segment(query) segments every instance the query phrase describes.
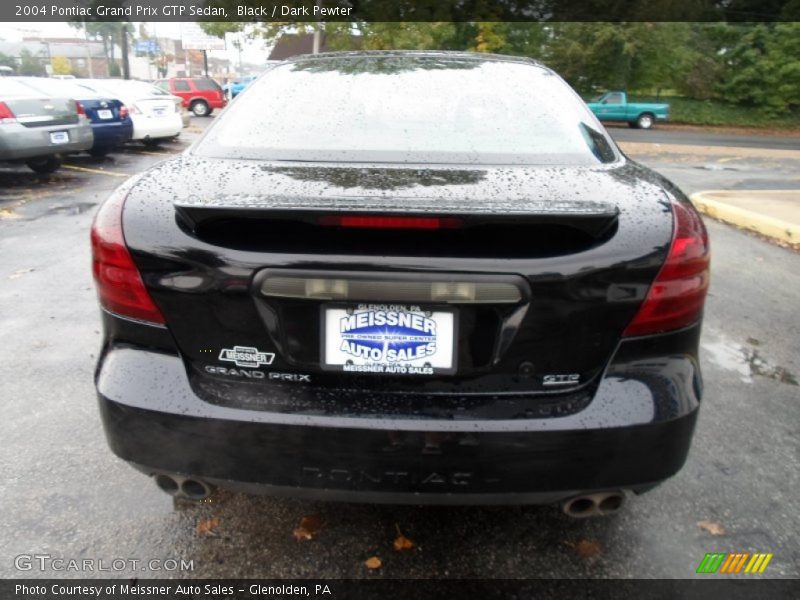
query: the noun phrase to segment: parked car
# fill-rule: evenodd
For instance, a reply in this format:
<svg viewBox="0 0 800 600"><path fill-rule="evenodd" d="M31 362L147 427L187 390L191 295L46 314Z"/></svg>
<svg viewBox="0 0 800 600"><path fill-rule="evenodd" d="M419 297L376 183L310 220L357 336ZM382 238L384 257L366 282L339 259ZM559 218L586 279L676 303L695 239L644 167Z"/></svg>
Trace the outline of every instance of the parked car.
<svg viewBox="0 0 800 600"><path fill-rule="evenodd" d="M119 146L131 139L133 131L133 124L127 107L112 94L106 94L91 90L77 84L75 78L68 80L61 80L49 78L26 77L16 79L39 93L73 98L79 102L91 124L94 138L94 142L89 151L91 155L99 157L104 156L114 148Z"/></svg>
<svg viewBox="0 0 800 600"><path fill-rule="evenodd" d="M101 93L112 94L119 98L128 106L133 125L132 140L142 142L147 145L156 145L164 141L176 138L184 127L182 100L167 93L152 84L140 81L111 79L80 79L77 83Z"/></svg>
<svg viewBox="0 0 800 600"><path fill-rule="evenodd" d="M646 129L652 128L656 121L666 121L669 116L669 105L652 103L628 103L626 92L618 91L610 91L596 98L587 104L590 109L601 121L627 122L632 127Z"/></svg>
<svg viewBox="0 0 800 600"><path fill-rule="evenodd" d="M161 89L183 99L183 106L187 108L197 116L209 116L216 109L224 108L227 103L224 91L212 78L174 78L159 80L154 83Z"/></svg>
<svg viewBox="0 0 800 600"><path fill-rule="evenodd" d="M248 76L229 82L223 86L223 90L228 99L232 99L235 97L258 77L254 75L252 76Z"/></svg>
<svg viewBox="0 0 800 600"><path fill-rule="evenodd" d="M697 347L709 275L709 246L703 223L686 196L665 178L626 157L577 95L550 69L529 59L480 54L435 52L358 52L298 57L271 68L219 117L192 148L126 181L99 208L92 230L93 262L105 333L95 377L101 414L110 448L172 494L204 499L214 487L332 499L419 504L562 502L566 513L578 517L615 512L631 493L643 493L680 470L688 453L703 389Z"/></svg>
<svg viewBox="0 0 800 600"><path fill-rule="evenodd" d="M58 169L64 155L90 150L94 140L91 126L81 105L72 98L59 97L37 92L13 78L4 78L0 90L0 161L23 162L38 173L50 173Z"/></svg>
<svg viewBox="0 0 800 600"><path fill-rule="evenodd" d="M0 65L0 77L14 76L14 69L10 67L4 65Z"/></svg>

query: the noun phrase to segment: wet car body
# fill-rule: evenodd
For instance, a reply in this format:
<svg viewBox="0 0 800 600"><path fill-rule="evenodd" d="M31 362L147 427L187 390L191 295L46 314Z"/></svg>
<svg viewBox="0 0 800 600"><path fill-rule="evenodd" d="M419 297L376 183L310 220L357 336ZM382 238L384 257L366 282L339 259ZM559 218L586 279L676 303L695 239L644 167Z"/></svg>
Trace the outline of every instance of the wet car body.
<svg viewBox="0 0 800 600"><path fill-rule="evenodd" d="M119 98L128 108L132 129L129 139L147 144L155 144L177 137L185 125L180 98L171 95L151 84L142 81L107 79L80 79L77 83L99 93L112 95Z"/></svg>
<svg viewBox="0 0 800 600"><path fill-rule="evenodd" d="M696 353L701 322L697 311L658 334L637 332L634 323L673 254L674 210L692 216L685 197L665 179L625 158L609 145L600 150L607 158L582 165L400 162L258 160L188 154L146 172L117 193L115 203L124 203L124 242L163 323L144 324L149 315L122 317L101 290L106 338L95 381L109 442L113 451L148 474L170 478L179 493L187 481L245 490L373 502L468 503L556 502L595 492L643 492L677 472L686 458L703 389ZM330 364L326 323L340 306L350 315L408 298L423 304L418 315L453 315L453 361L440 370L376 373ZM430 53L377 55L376 60L403 60L482 65L514 59ZM327 60L353 61L372 54L297 59L302 69ZM101 212L96 226L101 245L105 218ZM706 272L694 282L705 290ZM258 94L257 82L242 99ZM587 114L593 133L601 127Z"/></svg>
<svg viewBox="0 0 800 600"><path fill-rule="evenodd" d="M92 129L85 115L79 113L79 107L73 98L48 95L33 90L11 77L3 79L3 86L0 92L0 161L25 161L36 171L49 172L57 168L61 157L67 154L80 152L91 148L94 140Z"/></svg>
<svg viewBox="0 0 800 600"><path fill-rule="evenodd" d="M133 124L128 111L123 102L111 95L97 93L79 85L77 79L63 80L31 77L19 79L25 84L41 93L70 97L74 99L81 104L87 118L91 124L94 140L89 152L100 157L131 139L133 132Z"/></svg>

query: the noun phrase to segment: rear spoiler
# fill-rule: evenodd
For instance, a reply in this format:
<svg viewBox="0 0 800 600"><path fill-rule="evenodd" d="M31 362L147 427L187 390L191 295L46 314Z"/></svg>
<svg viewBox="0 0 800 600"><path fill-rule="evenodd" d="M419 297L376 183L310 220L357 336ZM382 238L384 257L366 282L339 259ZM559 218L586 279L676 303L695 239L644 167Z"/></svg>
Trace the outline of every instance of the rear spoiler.
<svg viewBox="0 0 800 600"><path fill-rule="evenodd" d="M331 225L331 220L341 216L370 218L393 217L432 219L438 218L449 223L458 223L457 228L468 228L492 224L522 226L530 224L556 224L579 229L596 238L601 236L617 223L619 208L610 202L594 201L556 201L522 200L494 201L484 203L434 198L374 197L334 197L314 198L277 195L246 196L242 195L205 199L191 198L174 201L176 216L183 226L194 232L206 225L219 221L256 220L303 222L310 225Z"/></svg>

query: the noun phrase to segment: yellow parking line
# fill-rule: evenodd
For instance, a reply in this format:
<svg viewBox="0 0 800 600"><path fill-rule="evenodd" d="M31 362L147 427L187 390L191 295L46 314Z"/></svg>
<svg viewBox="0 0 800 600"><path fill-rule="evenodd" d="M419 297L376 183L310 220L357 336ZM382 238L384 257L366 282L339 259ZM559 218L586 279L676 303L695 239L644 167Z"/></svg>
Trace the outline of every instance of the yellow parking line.
<svg viewBox="0 0 800 600"><path fill-rule="evenodd" d="M167 156L171 156L177 153L168 152L146 151L141 151L136 153L139 154L158 155Z"/></svg>
<svg viewBox="0 0 800 600"><path fill-rule="evenodd" d="M131 176L129 174L90 168L82 167L74 165L63 164L62 167L68 169L83 172L106 175L110 176L127 178Z"/></svg>

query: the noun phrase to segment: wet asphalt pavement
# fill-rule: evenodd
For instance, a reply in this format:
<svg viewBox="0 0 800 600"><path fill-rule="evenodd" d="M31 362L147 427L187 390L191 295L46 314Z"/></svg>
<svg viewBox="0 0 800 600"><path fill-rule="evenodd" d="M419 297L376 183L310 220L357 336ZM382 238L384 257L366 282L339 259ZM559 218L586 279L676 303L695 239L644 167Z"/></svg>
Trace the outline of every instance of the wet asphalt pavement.
<svg viewBox="0 0 800 600"><path fill-rule="evenodd" d="M713 274L702 343L705 397L688 463L678 475L645 496L633 498L621 513L609 518L578 521L567 518L555 507L399 507L315 502L219 493L203 504L176 502L108 451L95 406L92 372L100 341L100 320L91 278L88 233L95 206L128 174L135 173L185 147L186 140L155 151L134 148L103 161L77 157L68 162L73 166L43 181L21 168L0 167L0 392L4 413L0 423L0 577L120 576L135 577L378 577L397 578L476 577L691 577L706 552L762 551L775 553L764 577L800 577L800 515L795 511L800 482L800 255L724 225L707 220L713 248ZM760 159L755 155L723 162L716 156L662 156L655 151L637 158L668 175L688 192L753 185L797 186L798 159ZM193 571L64 572L16 569L14 557L35 554L81 559L181 559L193 561ZM291 533L305 515L320 515L322 526L314 540L298 543ZM399 528L417 547L399 554L392 547ZM371 556L379 556L384 566L371 572L362 563Z"/></svg>

